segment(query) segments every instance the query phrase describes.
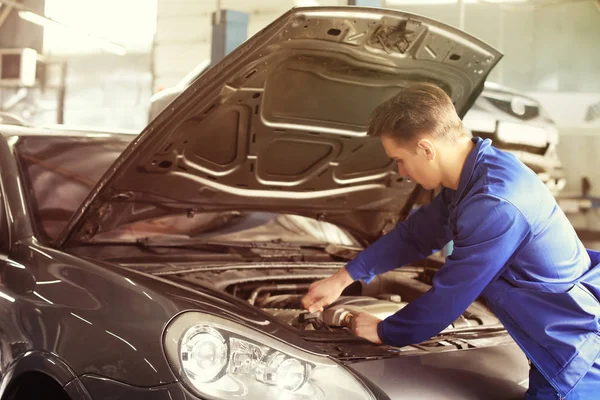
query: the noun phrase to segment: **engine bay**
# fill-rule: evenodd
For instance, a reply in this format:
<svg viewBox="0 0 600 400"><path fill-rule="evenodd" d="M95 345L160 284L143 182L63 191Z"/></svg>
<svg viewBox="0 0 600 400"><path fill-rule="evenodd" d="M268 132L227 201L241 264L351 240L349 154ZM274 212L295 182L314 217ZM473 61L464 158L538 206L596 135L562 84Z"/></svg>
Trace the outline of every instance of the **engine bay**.
<svg viewBox="0 0 600 400"><path fill-rule="evenodd" d="M366 312L380 319L385 319L398 311L431 288L430 283L435 271L420 267L404 267L398 270L379 275L369 283L355 282L346 288L339 299L320 312L311 313L303 309L301 300L308 290L310 284L321 277L299 279L288 276L277 279L273 276L260 279L231 282L223 289L234 296L242 299L268 313L281 322L301 330L334 331L349 330L351 319L360 312ZM492 312L482 303L476 302L471 305L468 310L449 326L445 330L457 330L485 326L495 326L500 324Z"/></svg>
<svg viewBox="0 0 600 400"><path fill-rule="evenodd" d="M368 283L356 281L347 287L339 298L321 312L311 313L304 309L301 300L313 282L330 276L346 264L338 262L285 262L239 263L212 262L208 263L188 262L153 263L135 264L120 263L123 267L140 270L194 288L208 287L224 292L265 312L281 323L293 327L307 337L318 337L322 343L330 338L332 342L357 339L350 329L351 319L360 312L366 312L380 319L384 319L400 310L430 289L434 275L444 263L437 260L427 259L418 264L406 266L377 276ZM460 333L461 337L478 338L504 330L499 320L482 300L477 300L457 319L440 333L440 337ZM451 340L435 340L431 343L452 342Z"/></svg>

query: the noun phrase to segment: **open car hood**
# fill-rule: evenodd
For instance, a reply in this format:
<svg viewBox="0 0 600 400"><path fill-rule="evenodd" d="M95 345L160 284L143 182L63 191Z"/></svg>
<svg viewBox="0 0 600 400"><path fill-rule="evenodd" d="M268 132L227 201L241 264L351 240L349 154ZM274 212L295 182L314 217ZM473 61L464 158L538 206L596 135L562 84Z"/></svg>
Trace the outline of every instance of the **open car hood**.
<svg viewBox="0 0 600 400"><path fill-rule="evenodd" d="M372 110L403 87L414 82L425 81L437 84L449 93L462 117L479 94L490 71L502 55L486 44L454 28L423 17L390 10L353 7L293 8L243 44L190 85L135 139L103 177L58 239L58 245L86 241L95 235L134 221L186 210L255 209L294 213L328 221L344 227L368 240L377 238L386 227L396 223L414 185L398 178L378 139L366 136L368 118Z"/></svg>

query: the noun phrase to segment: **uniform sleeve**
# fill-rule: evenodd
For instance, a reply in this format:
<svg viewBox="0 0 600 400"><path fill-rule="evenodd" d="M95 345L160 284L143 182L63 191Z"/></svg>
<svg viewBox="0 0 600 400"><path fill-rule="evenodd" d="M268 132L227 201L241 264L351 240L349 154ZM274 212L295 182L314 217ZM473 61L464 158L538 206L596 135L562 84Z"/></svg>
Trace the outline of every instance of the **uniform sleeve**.
<svg viewBox="0 0 600 400"><path fill-rule="evenodd" d="M435 275L431 289L398 312L378 324L378 333L381 340L389 345L402 346L421 342L439 333L457 319L482 292L486 286L501 274L512 257L527 240L531 234L530 226L518 209L509 202L490 195L477 195L468 200L459 211L457 222L457 236L454 241L454 249L452 255L448 257L445 264Z"/></svg>
<svg viewBox="0 0 600 400"><path fill-rule="evenodd" d="M392 270L415 261L422 259L430 255L435 251L440 249L451 240L451 233L448 227L448 206L450 193L445 189L434 198L430 204L423 206L385 235L380 238L362 252L346 266L346 270L354 280L360 279L368 283L375 275Z"/></svg>

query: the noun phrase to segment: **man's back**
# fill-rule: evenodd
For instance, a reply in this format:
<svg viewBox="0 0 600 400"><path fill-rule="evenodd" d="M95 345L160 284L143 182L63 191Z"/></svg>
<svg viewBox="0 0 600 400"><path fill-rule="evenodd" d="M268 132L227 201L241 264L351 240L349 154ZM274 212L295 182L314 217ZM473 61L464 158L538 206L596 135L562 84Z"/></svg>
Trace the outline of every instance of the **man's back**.
<svg viewBox="0 0 600 400"><path fill-rule="evenodd" d="M509 203L516 209L515 220L526 220L526 232L517 248L493 248L499 258L507 260L501 274L487 285L482 294L492 309L543 376L562 395L568 393L586 373L597 359L600 352L600 267L594 268L600 261L599 255L584 248L570 223L549 192L533 172L520 163L515 157L492 147L490 142L478 140L475 149L479 150L470 176L456 204L456 213L464 216L469 214L468 206L460 207L479 194L499 199L499 204ZM485 224L486 215L479 215L469 219L479 224Z"/></svg>
<svg viewBox="0 0 600 400"><path fill-rule="evenodd" d="M461 197L469 197L477 193L484 193L499 197L515 206L528 222L532 234L511 260L504 276L525 285L529 282L549 284L556 283L570 283L586 272L590 266L590 259L583 245L578 238L572 226L547 188L535 174L511 154L486 145L484 140L470 179Z"/></svg>
<svg viewBox="0 0 600 400"><path fill-rule="evenodd" d="M434 277L432 289L377 326L378 335L386 342L399 346L424 340L439 331L468 307L477 297L482 296L533 363L560 394L567 394L589 369L600 353L600 268L589 268L600 263L600 255L594 254L593 262L576 235L571 225L549 192L536 175L513 156L491 147L491 141L473 138L474 145L464 164L457 189L444 188L432 203L420 209L356 257L345 267L352 278L367 280L376 274L404 265L426 255L449 240L454 240L454 251Z"/></svg>

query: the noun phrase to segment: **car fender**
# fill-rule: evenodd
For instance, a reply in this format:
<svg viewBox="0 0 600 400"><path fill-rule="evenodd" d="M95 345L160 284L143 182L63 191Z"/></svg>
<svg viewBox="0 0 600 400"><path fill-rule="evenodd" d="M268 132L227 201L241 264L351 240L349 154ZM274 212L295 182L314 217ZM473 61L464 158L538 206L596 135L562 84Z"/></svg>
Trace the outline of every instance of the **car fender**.
<svg viewBox="0 0 600 400"><path fill-rule="evenodd" d="M63 388L71 383L71 389L68 392L71 398L75 400L92 400L84 386L77 379L75 372L69 366L69 365L56 355L45 351L33 350L23 354L12 362L4 372L0 389L0 398L4 398L7 388L20 377L25 373L34 372L41 373L51 378ZM72 384L75 380L79 384Z"/></svg>

